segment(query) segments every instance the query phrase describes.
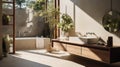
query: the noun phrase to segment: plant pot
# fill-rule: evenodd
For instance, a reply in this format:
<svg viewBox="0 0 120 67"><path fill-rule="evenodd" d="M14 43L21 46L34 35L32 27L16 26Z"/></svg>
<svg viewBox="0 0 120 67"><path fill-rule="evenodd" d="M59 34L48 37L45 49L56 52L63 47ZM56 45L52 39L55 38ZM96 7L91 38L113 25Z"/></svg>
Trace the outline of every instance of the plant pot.
<svg viewBox="0 0 120 67"><path fill-rule="evenodd" d="M66 32L62 31L60 39L63 40L69 40L69 32Z"/></svg>
<svg viewBox="0 0 120 67"><path fill-rule="evenodd" d="M48 52L52 52L52 48L51 44L49 44L45 47L47 51Z"/></svg>

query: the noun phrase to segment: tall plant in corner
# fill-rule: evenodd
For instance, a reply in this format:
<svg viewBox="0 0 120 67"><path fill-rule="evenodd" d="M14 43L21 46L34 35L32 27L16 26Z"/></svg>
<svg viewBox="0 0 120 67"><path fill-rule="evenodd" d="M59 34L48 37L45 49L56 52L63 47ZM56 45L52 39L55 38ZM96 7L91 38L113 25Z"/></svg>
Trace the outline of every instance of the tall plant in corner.
<svg viewBox="0 0 120 67"><path fill-rule="evenodd" d="M44 12L43 15L46 19L47 17L46 23L50 24L49 25L50 33L50 38L54 38L54 37L55 33L54 35L55 27L56 29L58 22L59 24L59 21L57 17L58 16L60 15L59 9L57 8L51 8L51 9Z"/></svg>
<svg viewBox="0 0 120 67"><path fill-rule="evenodd" d="M59 24L59 20L55 17L57 15L58 17L60 13L58 8L55 9L55 8L49 6L49 8L48 6L46 10L46 7L45 0L37 0L35 1L30 1L28 4L28 6L34 10L35 12L35 16L39 16L43 18L44 21L45 19L45 23L48 23L49 25L50 33L49 37L52 38L54 38L54 30L55 24L56 26L58 22Z"/></svg>

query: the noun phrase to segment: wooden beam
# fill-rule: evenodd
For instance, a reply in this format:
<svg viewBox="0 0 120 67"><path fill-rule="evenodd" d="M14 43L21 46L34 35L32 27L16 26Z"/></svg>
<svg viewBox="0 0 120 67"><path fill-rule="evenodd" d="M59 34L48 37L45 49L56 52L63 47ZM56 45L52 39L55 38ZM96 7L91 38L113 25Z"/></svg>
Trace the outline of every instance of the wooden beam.
<svg viewBox="0 0 120 67"><path fill-rule="evenodd" d="M15 0L13 0L13 54L15 54Z"/></svg>

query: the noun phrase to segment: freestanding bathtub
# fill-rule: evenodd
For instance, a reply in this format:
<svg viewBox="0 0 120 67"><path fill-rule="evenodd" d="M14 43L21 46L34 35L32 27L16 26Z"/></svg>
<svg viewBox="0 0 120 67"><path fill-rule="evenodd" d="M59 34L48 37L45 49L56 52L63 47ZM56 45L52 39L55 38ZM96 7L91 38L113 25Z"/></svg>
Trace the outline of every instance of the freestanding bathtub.
<svg viewBox="0 0 120 67"><path fill-rule="evenodd" d="M15 43L16 49L17 50L27 50L40 49L45 48L50 42L50 38L46 38L36 37L18 37L14 39L16 40L15 41L16 45Z"/></svg>

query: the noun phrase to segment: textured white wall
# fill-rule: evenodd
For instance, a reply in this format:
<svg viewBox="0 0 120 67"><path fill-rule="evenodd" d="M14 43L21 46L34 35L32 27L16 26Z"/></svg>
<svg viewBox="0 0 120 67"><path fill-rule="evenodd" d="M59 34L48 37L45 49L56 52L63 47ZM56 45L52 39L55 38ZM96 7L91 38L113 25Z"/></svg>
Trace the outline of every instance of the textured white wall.
<svg viewBox="0 0 120 67"><path fill-rule="evenodd" d="M96 0L60 0L60 11L63 13L67 13L71 16L75 23L75 32L79 32L83 34L85 34L87 32L93 32L95 33L105 41L107 41L108 36L113 36L113 42L114 46L120 46L120 38L113 34L108 32L103 28L102 23L102 18L107 11L109 11L110 7L110 0L98 0L100 1Z"/></svg>
<svg viewBox="0 0 120 67"><path fill-rule="evenodd" d="M75 16L74 11L74 3L70 1L66 0L62 1L64 0L61 0L60 3L60 12L62 13L66 13L71 16L72 20L75 21L74 14ZM76 30L72 29L74 30L71 30L69 35L74 36L75 33L73 32ZM69 5L68 6L68 4L69 4Z"/></svg>

